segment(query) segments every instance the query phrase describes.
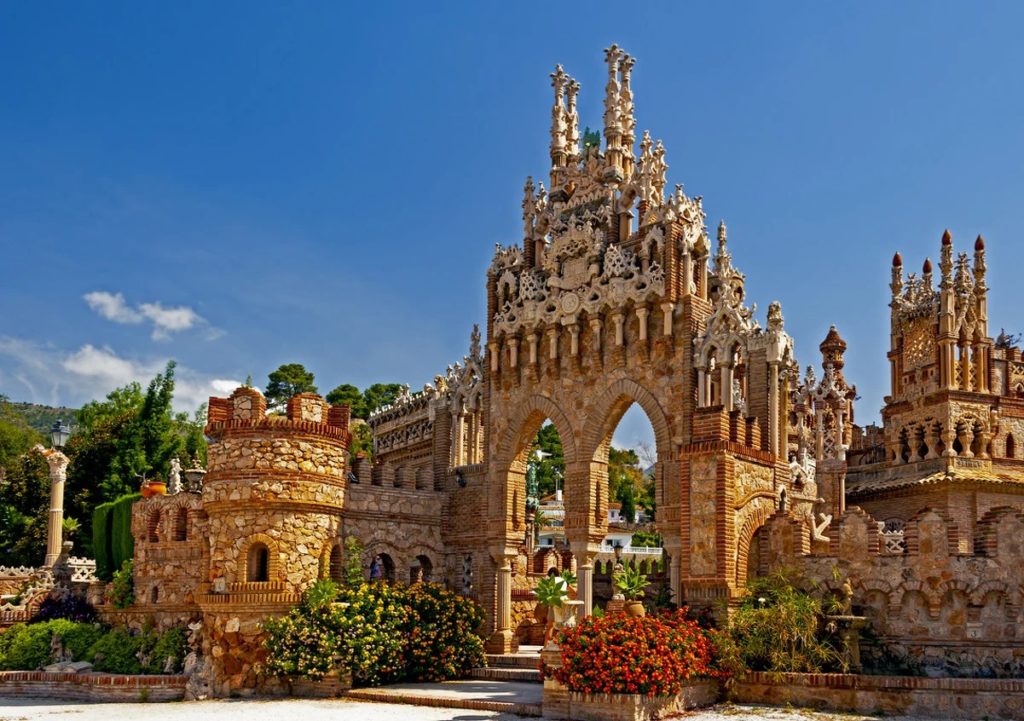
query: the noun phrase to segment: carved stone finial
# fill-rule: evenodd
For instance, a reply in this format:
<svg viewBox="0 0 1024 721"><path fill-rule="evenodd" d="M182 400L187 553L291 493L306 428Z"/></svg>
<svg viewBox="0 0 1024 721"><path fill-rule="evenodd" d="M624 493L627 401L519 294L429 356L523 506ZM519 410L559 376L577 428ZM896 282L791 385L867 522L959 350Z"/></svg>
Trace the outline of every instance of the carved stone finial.
<svg viewBox="0 0 1024 721"><path fill-rule="evenodd" d="M550 151L553 165L559 166L564 165L566 150L567 113L564 103L564 95L568 78L561 65L557 65L555 72L550 75L554 92L554 102L552 108L551 141Z"/></svg>
<svg viewBox="0 0 1024 721"><path fill-rule="evenodd" d="M533 237L533 232L536 218L535 211L534 184L531 176L528 176L524 185L524 196L522 204L524 229L524 237L527 241Z"/></svg>
<svg viewBox="0 0 1024 721"><path fill-rule="evenodd" d="M614 44L605 50L605 58L608 65L608 81L606 85L605 110L604 118L605 132L606 139L610 141L614 148L618 147L619 136L621 132L621 104L620 87L618 77L620 64L623 53L618 45Z"/></svg>
<svg viewBox="0 0 1024 721"><path fill-rule="evenodd" d="M567 156L574 161L580 154L580 147L579 116L577 108L577 98L580 87L579 82L570 77L566 87L567 99L566 126L565 142Z"/></svg>
<svg viewBox="0 0 1024 721"><path fill-rule="evenodd" d="M725 221L721 219L718 229L717 237L719 246L724 247L727 242L727 229Z"/></svg>
<svg viewBox="0 0 1024 721"><path fill-rule="evenodd" d="M479 324L474 324L470 340L470 357L474 359L479 359L481 352L481 333Z"/></svg>

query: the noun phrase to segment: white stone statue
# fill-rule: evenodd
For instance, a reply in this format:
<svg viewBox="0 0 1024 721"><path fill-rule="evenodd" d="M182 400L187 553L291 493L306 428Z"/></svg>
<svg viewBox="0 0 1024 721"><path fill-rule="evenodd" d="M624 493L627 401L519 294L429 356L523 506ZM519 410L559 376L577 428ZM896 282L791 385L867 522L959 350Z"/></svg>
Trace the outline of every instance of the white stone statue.
<svg viewBox="0 0 1024 721"><path fill-rule="evenodd" d="M171 495L179 493L182 489L181 480L181 463L179 458L175 457L170 460L170 469L168 485L168 491Z"/></svg>

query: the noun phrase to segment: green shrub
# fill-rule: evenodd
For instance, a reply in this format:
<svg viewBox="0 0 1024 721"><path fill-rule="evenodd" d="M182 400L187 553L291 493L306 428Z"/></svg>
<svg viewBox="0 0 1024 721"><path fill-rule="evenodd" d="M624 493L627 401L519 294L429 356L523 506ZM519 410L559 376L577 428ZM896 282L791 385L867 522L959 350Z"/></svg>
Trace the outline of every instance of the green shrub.
<svg viewBox="0 0 1024 721"><path fill-rule="evenodd" d="M356 685L378 685L403 680L440 680L457 677L483 662L483 640L477 635L484 616L476 604L433 584L419 584L407 587L376 583L338 590L321 582L308 592L301 603L284 618L266 620L268 658L264 667L274 675L294 675L317 679L336 669L349 669Z"/></svg>
<svg viewBox="0 0 1024 721"><path fill-rule="evenodd" d="M133 504L142 497L138 494L130 494L121 497L113 502L110 539L111 547L112 568L116 569L123 568L124 562L133 559L134 541L131 531L131 513Z"/></svg>
<svg viewBox="0 0 1024 721"><path fill-rule="evenodd" d="M113 605L118 608L128 608L134 603L133 568L133 561L129 559L123 562L119 570L114 573L112 588L110 594L110 600Z"/></svg>
<svg viewBox="0 0 1024 721"><path fill-rule="evenodd" d="M92 663L95 671L123 674L141 674L142 668L137 656L141 645L141 637L133 636L126 630L122 628L116 628L102 636L92 645L87 653L86 660Z"/></svg>
<svg viewBox="0 0 1024 721"><path fill-rule="evenodd" d="M748 584L748 592L730 621L729 632L745 665L754 671L813 673L844 670L842 658L837 649L828 639L823 622L825 611L821 601L800 588L796 580L789 573L779 572L772 575L755 579Z"/></svg>
<svg viewBox="0 0 1024 721"><path fill-rule="evenodd" d="M115 569L112 558L110 540L112 503L104 503L97 506L93 512L92 528L93 538L92 542L96 565L95 575L102 580L109 581Z"/></svg>
<svg viewBox="0 0 1024 721"><path fill-rule="evenodd" d="M414 614L408 634L409 643L406 678L413 681L441 681L466 675L472 668L484 665L483 641L479 634L484 621L483 609L470 599L450 592L436 584L419 583L407 588L408 602Z"/></svg>
<svg viewBox="0 0 1024 721"><path fill-rule="evenodd" d="M60 635L64 649L72 660L85 660L89 648L103 633L103 628L97 624L89 623L80 623L61 619L31 624L17 624L0 635L0 670L36 670L52 662L52 654L51 642L54 635Z"/></svg>
<svg viewBox="0 0 1024 721"><path fill-rule="evenodd" d="M98 578L109 581L125 561L133 557L134 541L131 532L131 509L133 504L142 497L136 493L122 496L113 501L97 506L93 512L92 539L93 553L97 562L96 574Z"/></svg>

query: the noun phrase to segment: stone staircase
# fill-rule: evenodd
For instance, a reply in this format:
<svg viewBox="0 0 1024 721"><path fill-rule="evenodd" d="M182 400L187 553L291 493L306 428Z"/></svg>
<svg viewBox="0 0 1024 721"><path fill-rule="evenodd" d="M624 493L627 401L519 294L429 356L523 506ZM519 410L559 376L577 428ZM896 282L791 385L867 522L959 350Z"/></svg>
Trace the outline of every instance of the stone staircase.
<svg viewBox="0 0 1024 721"><path fill-rule="evenodd" d="M501 681L515 681L541 683L541 678L539 670L540 659L539 652L541 647L522 646L518 653L506 654L486 654L487 667L472 669L471 678L484 680Z"/></svg>

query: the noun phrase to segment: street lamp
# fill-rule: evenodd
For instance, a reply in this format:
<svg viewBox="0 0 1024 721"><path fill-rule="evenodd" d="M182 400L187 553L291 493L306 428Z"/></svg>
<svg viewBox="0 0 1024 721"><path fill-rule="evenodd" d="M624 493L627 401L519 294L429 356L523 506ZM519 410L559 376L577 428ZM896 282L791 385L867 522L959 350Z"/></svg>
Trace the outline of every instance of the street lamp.
<svg viewBox="0 0 1024 721"><path fill-rule="evenodd" d="M58 450L62 450L65 446L71 434L70 428L61 419L57 419L50 431L52 448Z"/></svg>

